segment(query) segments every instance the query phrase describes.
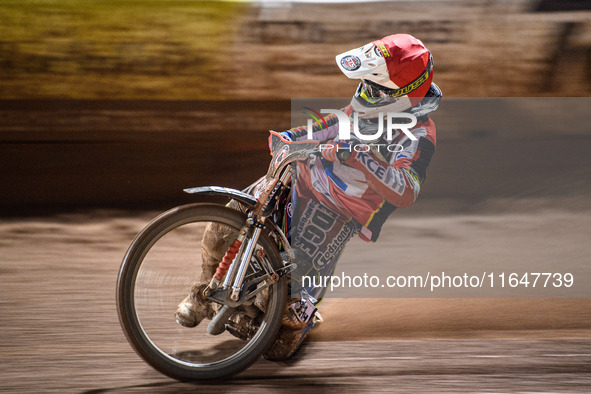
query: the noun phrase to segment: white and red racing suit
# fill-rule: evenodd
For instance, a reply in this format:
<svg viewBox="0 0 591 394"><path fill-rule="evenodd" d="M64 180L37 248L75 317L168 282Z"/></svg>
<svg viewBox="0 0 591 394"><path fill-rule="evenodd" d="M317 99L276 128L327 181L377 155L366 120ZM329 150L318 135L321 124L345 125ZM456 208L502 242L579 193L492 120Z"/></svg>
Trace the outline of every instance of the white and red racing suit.
<svg viewBox="0 0 591 394"><path fill-rule="evenodd" d="M409 131L415 138L411 138L399 129L393 132L391 141L383 140L370 144L359 141L344 141L350 143L361 143L360 149L351 149L349 157L343 161L330 161L320 157L298 163L295 184L292 190L292 201L286 207L284 228L288 234L295 253L298 267L292 274L292 295L303 289L312 297L320 300L325 290L302 284L304 276L323 277L332 275L339 257L346 243L357 234L365 241L375 242L385 221L394 210L412 205L418 197L436 146L436 127L427 114L437 109L442 91L433 83L426 98L419 104L407 111L417 117L417 123ZM324 122L313 123L312 140L338 142L339 118L334 114L324 118ZM300 126L281 133L293 141L308 141L308 126ZM370 120L359 119L359 128L370 131L364 135L376 135L375 130L379 130L378 119ZM342 109L349 117L352 125L352 107ZM396 147L393 151L386 149L387 145Z"/></svg>
<svg viewBox="0 0 591 394"><path fill-rule="evenodd" d="M296 255L297 270L292 273L292 297L303 291L317 300L321 299L326 289L313 285L306 285L305 277L322 278L333 274L338 259L346 243L357 234L365 241L375 242L386 219L396 209L410 206L417 199L436 145L436 130L434 122L424 113L418 111L417 124L408 131L417 139L412 139L400 130L393 133L391 141L386 141L382 144L365 144L358 146L363 149L350 149L350 156L344 161L330 161L320 157L313 160L298 162L296 181L292 193L292 203L290 213L290 241ZM319 141L334 141L338 138L339 122L337 115L329 115L322 124L313 123L312 139ZM308 126L293 128L282 133L293 141L308 140ZM343 110L349 117L352 111L350 106ZM386 145L395 146L394 152L386 149ZM364 127L370 127L373 121L365 121ZM377 129L377 119L372 125Z"/></svg>
<svg viewBox="0 0 591 394"><path fill-rule="evenodd" d="M296 196L307 196L316 200L346 220L354 219L362 226L359 235L363 240L372 242L377 240L382 226L389 215L397 208L409 207L417 199L422 184L426 177L426 170L434 153L436 144L436 130L434 122L424 114L410 131L417 139L413 141L401 131L395 131L392 140L379 144L365 144L351 150L350 157L343 162L320 159L298 163L298 177L296 185ZM313 140L321 141L335 140L338 136L338 119L335 114L325 117L326 124L314 124ZM295 141L307 140L307 127L297 127L283 133ZM344 112L351 115L351 106L345 108ZM387 149L387 145L394 146L393 153Z"/></svg>

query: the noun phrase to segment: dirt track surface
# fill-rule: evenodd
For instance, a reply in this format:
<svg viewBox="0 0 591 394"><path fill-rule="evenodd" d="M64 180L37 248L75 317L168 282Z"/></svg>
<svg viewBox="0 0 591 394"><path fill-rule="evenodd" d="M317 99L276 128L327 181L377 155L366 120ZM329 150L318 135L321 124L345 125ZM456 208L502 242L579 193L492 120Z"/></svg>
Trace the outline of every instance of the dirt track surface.
<svg viewBox="0 0 591 394"><path fill-rule="evenodd" d="M220 386L199 386L177 383L152 370L131 350L119 326L115 304L115 284L120 261L131 239L155 213L134 214L120 211L93 211L75 215L71 214L38 219L6 219L0 222L0 247L4 262L0 268L0 312L1 364L0 391L14 392L65 391L122 392L132 391L159 392L233 390L245 392L256 390L346 389L420 391L519 391L588 392L591 388L591 307L586 299L326 299L321 308L326 320L312 335L311 341L293 361L277 364L261 361L236 379ZM473 227L486 226L486 216L472 215ZM576 236L580 229L573 227L560 235L565 239ZM431 249L431 257L445 264L445 257ZM356 254L360 246L353 243L347 253ZM529 217L534 222L541 214L535 213ZM448 227L453 231L454 220L450 218ZM521 230L508 228L515 235Z"/></svg>

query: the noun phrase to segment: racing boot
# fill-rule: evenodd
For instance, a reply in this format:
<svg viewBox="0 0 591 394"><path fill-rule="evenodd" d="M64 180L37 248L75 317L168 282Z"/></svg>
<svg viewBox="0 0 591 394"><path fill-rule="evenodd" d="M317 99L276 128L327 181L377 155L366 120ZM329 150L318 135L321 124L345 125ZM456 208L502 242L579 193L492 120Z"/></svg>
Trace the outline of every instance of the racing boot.
<svg viewBox="0 0 591 394"><path fill-rule="evenodd" d="M189 294L178 306L175 315L175 319L177 323L185 327L196 327L205 317L212 318L213 314L211 303L203 298L203 291L208 284L195 284Z"/></svg>
<svg viewBox="0 0 591 394"><path fill-rule="evenodd" d="M275 341L263 355L264 358L271 361L283 361L289 359L299 348L306 338L309 331L315 326L319 324L323 321L321 316L317 309L311 301L307 299L292 301L283 317L281 326L277 337Z"/></svg>

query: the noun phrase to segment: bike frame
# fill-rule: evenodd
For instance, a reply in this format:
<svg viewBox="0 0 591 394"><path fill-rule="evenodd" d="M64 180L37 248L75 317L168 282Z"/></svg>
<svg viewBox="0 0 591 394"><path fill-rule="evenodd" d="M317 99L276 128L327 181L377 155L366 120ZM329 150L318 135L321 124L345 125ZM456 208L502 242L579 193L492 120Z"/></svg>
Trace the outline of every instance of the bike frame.
<svg viewBox="0 0 591 394"><path fill-rule="evenodd" d="M293 251L283 231L269 218L277 208L278 201L290 188L290 183L295 170L294 164L318 153L318 141L293 142L287 139L279 133L271 131L270 141L271 153L273 157L262 185L257 191L257 198L243 192L233 189L213 186L184 189L185 192L193 194L207 194L222 195L239 201L248 207L248 217L237 238L240 246L234 256L230 255L231 247L226 254L227 258L232 258L232 263L226 268L221 261L219 267L226 271L223 282L215 276L204 290L203 294L206 298L232 308L238 306L251 299L258 293L275 282L295 268ZM243 291L247 272L256 248L261 232L266 228L278 235L280 243L286 252L287 258L282 269L275 271L265 259L260 259L266 274L264 278L249 283L257 285L257 289L247 293ZM263 286L257 284L265 280ZM258 252L264 253L262 249Z"/></svg>

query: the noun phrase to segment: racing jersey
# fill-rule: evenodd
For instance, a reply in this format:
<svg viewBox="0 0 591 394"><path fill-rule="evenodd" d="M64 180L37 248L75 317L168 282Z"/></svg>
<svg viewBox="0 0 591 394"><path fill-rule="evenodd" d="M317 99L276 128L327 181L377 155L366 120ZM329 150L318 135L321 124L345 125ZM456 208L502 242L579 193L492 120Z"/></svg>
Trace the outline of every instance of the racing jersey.
<svg viewBox="0 0 591 394"><path fill-rule="evenodd" d="M359 141L344 141L352 144L347 148L351 155L344 161L329 161L319 157L298 164L298 173L295 191L297 196L312 197L347 220L353 219L361 225L360 237L366 241L373 242L377 240L382 226L389 215L397 208L407 207L414 203L420 192L420 188L426 177L426 170L435 151L436 139L436 130L434 122L426 114L419 117L416 125L408 130L417 140L410 138L400 130L393 131L391 142L383 140L378 143L370 143ZM313 124L313 140L322 141L338 141L339 120L335 114L324 117L325 122ZM284 135L295 141L308 140L307 125L284 131ZM352 109L349 105L343 110L351 119Z"/></svg>

